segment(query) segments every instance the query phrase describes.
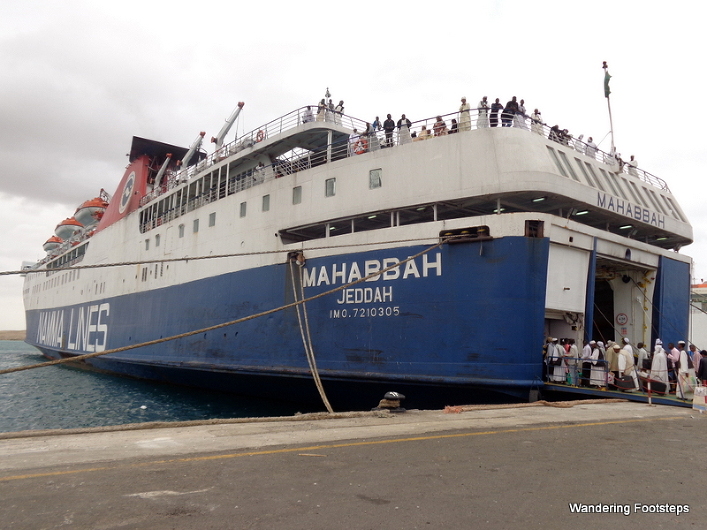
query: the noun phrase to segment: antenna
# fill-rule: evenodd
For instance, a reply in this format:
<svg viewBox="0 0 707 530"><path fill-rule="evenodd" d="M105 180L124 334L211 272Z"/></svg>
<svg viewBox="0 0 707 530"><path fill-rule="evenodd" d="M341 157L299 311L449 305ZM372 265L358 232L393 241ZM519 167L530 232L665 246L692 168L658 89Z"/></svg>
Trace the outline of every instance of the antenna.
<svg viewBox="0 0 707 530"><path fill-rule="evenodd" d="M615 147L613 127L613 122L610 103L610 93L609 83L611 76L608 71L608 66L606 61L603 61L603 68L605 72L604 81L604 95L607 100L610 123L611 145L611 153L615 153Z"/></svg>

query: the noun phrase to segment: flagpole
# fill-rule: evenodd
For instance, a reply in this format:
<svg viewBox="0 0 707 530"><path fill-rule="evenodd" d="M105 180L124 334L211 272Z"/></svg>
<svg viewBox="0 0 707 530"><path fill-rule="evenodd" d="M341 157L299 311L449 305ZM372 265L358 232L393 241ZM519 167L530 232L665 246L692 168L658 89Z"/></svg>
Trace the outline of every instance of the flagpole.
<svg viewBox="0 0 707 530"><path fill-rule="evenodd" d="M603 63L603 68L605 72L604 81L604 88L605 96L607 100L608 110L610 122L611 144L611 153L615 153L615 148L613 126L613 120L611 110L610 101L610 97L609 81L611 76L608 72L608 66L606 60Z"/></svg>

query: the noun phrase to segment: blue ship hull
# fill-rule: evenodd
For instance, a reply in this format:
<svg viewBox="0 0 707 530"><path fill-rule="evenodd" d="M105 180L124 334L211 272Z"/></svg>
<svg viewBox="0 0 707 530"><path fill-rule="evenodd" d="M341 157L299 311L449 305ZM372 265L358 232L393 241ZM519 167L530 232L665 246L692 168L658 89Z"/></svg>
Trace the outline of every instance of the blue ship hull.
<svg viewBox="0 0 707 530"><path fill-rule="evenodd" d="M333 407L373 406L386 390L407 391L415 404L414 395L427 396L424 404L450 399L469 401L496 393L527 400L530 389L539 387L542 375L542 347L549 245L548 238L505 237L499 239L442 246L371 281L367 281L306 303L306 313L319 372ZM85 304L27 313L27 340L52 359L137 344L227 322L295 302L290 264L282 264L240 271L178 285ZM307 361L296 309L291 308L267 316L187 337L88 360L95 368L136 377L287 400L317 401L317 394ZM305 298L322 293L425 250L423 245L309 259L302 270Z"/></svg>

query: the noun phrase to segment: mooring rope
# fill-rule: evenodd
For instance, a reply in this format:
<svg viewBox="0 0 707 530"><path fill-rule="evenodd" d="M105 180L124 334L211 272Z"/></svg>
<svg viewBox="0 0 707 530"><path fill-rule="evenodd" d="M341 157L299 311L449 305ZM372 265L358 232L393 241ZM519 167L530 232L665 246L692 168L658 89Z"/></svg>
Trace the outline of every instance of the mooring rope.
<svg viewBox="0 0 707 530"><path fill-rule="evenodd" d="M306 357L316 386L324 405L329 413L334 412L328 400L320 378L312 345L312 341L307 318L306 306L303 301L301 305L304 315L305 325L303 326L302 317L300 313L300 305L296 306L297 317ZM301 290L301 296L298 295L297 283L295 276L295 261L291 259L289 263L292 281L293 292L295 301L298 301L298 296L300 300L304 300L304 294L302 285L303 279L302 267L298 265L299 273L298 278Z"/></svg>
<svg viewBox="0 0 707 530"><path fill-rule="evenodd" d="M37 368L80 361L110 354L158 344L187 337L241 323L291 308L345 289L373 278L419 257L445 244L450 238L446 238L408 258L359 279L324 292L298 301L252 315L231 321L168 337L108 350L58 359L42 363L0 370L0 375Z"/></svg>
<svg viewBox="0 0 707 530"><path fill-rule="evenodd" d="M406 243L412 243L439 239L440 238L431 236L422 238L414 238L361 243L353 243L341 245L328 245L316 247L296 249L282 249L278 250L246 252L188 257L190 256L139 261L132 261L86 265L72 265L64 267L50 268L27 269L16 271L0 271L0 276L33 274L50 272L54 273L88 269L108 268L121 266L144 265L177 262L183 262L227 258L289 253L294 251L299 252L310 252L344 248L365 247ZM455 238L453 236L449 236L447 240Z"/></svg>

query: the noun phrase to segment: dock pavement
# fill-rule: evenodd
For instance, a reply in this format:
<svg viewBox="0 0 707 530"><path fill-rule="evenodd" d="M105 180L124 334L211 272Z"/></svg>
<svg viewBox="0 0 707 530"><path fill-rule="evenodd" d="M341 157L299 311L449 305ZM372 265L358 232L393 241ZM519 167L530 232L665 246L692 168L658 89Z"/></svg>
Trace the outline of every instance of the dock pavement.
<svg viewBox="0 0 707 530"><path fill-rule="evenodd" d="M706 450L707 415L689 409L611 400L457 407L445 410L301 415L290 417L122 426L71 431L0 433L0 527L4 529L297 529L536 528L540 529L591 528L707 528Z"/></svg>

